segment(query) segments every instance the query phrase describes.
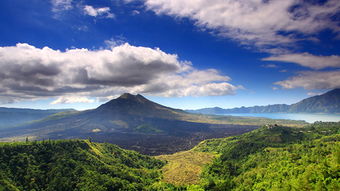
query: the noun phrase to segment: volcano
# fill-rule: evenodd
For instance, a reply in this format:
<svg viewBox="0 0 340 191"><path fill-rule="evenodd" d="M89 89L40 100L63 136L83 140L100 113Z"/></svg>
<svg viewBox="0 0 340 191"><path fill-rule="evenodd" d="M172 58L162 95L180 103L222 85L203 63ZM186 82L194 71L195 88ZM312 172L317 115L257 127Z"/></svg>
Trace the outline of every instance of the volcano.
<svg viewBox="0 0 340 191"><path fill-rule="evenodd" d="M27 138L34 139L89 139L100 142L108 142L116 144L128 149L133 149L146 154L163 154L172 153L181 150L189 149L200 141L208 138L223 137L246 132L258 127L258 126L221 124L217 121L211 120L207 121L205 117L201 115L191 114L182 110L170 108L151 101L140 95L134 95L127 93L104 104L95 109L78 112L68 112L58 113L38 121L13 128L1 129L0 134L1 140L18 140Z"/></svg>

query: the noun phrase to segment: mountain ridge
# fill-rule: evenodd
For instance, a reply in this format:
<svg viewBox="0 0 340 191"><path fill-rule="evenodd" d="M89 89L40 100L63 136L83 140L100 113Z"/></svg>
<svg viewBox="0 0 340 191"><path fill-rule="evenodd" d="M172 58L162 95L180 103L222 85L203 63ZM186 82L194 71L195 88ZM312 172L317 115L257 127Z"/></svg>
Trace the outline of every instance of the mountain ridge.
<svg viewBox="0 0 340 191"><path fill-rule="evenodd" d="M240 113L340 113L340 89L334 89L323 94L307 98L300 101L294 104L276 104L264 106L240 107L228 109L224 109L219 107L208 108L204 108L195 110L185 110L192 113L211 114L217 114Z"/></svg>
<svg viewBox="0 0 340 191"><path fill-rule="evenodd" d="M18 108L17 108L0 107L0 128L11 126L15 126L19 125L36 120L42 119L46 117L57 113L75 111L74 109L48 109L44 110L40 109Z"/></svg>

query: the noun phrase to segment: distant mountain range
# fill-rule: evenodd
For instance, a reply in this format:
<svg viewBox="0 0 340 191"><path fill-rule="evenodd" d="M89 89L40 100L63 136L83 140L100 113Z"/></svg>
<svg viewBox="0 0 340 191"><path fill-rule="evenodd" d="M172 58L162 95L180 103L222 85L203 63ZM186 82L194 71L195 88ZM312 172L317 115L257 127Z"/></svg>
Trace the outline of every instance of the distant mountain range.
<svg viewBox="0 0 340 191"><path fill-rule="evenodd" d="M279 120L274 120L262 118L255 118L224 116L211 116L188 113L182 110L166 107L151 101L140 95L123 94L118 98L110 101L93 110L81 111L72 111L57 113L42 119L19 126L0 129L0 141L25 140L27 136L29 140L36 139L40 140L45 139L59 139L90 138L99 142L108 142L116 144L129 149L133 149L146 154L159 154L170 153L191 148L200 141L209 138L225 137L246 132L268 123L276 123L286 125L301 125L306 124L301 121Z"/></svg>
<svg viewBox="0 0 340 191"><path fill-rule="evenodd" d="M72 109L60 109L46 110L30 109L14 108L10 108L0 107L0 128L5 127L9 127L14 126L21 125L28 122L41 119L46 117L57 113L63 112L76 111Z"/></svg>
<svg viewBox="0 0 340 191"><path fill-rule="evenodd" d="M206 108L195 110L185 110L192 113L209 114L217 114L240 113L340 113L340 89L334 89L324 94L316 96L311 97L303 100L297 103L289 105L285 104L277 104L265 106L243 107L229 109L225 109L218 107L210 108Z"/></svg>

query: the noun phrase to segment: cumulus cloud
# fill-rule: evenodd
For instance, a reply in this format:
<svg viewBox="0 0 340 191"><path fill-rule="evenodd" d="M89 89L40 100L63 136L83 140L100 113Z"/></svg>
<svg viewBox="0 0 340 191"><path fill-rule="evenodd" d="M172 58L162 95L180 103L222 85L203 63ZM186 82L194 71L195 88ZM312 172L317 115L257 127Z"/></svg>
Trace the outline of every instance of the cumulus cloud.
<svg viewBox="0 0 340 191"><path fill-rule="evenodd" d="M146 9L153 11L158 15L167 15L176 18L187 18L193 21L200 28L217 35L234 40L247 47L254 47L259 51L270 53L272 56L263 59L263 61L278 61L295 63L313 69L336 68L340 68L340 56L335 55L329 56L313 55L309 53L294 53L297 43L301 41L309 41L318 42L316 34L326 29L333 32L334 36L340 36L340 26L338 17L340 10L340 5L339 0L313 1L289 0L192 0L188 1L178 0L143 0ZM319 72L315 73L311 72L301 72L299 75L284 81L275 83L285 88L303 87L307 89L336 87L339 82L337 77L330 75L339 72ZM262 67L274 68L277 65L271 64L262 65ZM313 79L314 74L320 77L320 79ZM125 0L127 2L138 1L140 0ZM280 72L287 72L285 69Z"/></svg>
<svg viewBox="0 0 340 191"><path fill-rule="evenodd" d="M150 48L133 46L127 43L104 50L70 49L65 51L55 50L48 47L38 48L28 44L23 43L19 43L15 46L0 47L0 87L1 100L14 100L33 99L47 97L61 97L55 103L69 102L72 100L85 101L84 97L95 97L101 99L126 92L166 96L197 96L233 94L240 86L235 86L229 83L230 78L213 69L199 70L194 68L190 62L184 61L180 61L176 54L169 54L164 52L158 48ZM82 99L76 99L73 97L83 97Z"/></svg>
<svg viewBox="0 0 340 191"><path fill-rule="evenodd" d="M61 104L78 103L93 103L95 100L87 98L87 97L71 96L62 96L55 100L56 101L51 102L52 105L57 104Z"/></svg>
<svg viewBox="0 0 340 191"><path fill-rule="evenodd" d="M84 8L84 13L87 15L95 17L101 16L107 18L113 18L115 17L113 13L110 12L110 8L108 7L94 8L94 7L89 5L85 5Z"/></svg>
<svg viewBox="0 0 340 191"><path fill-rule="evenodd" d="M126 43L126 38L123 36L116 36L114 37L113 37L109 39L104 41L104 45L105 44L107 48L110 48L122 45L122 44Z"/></svg>
<svg viewBox="0 0 340 191"><path fill-rule="evenodd" d="M289 79L282 81L281 81L274 83L286 89L299 88L309 89L307 90L319 89L323 90L324 89L329 89L340 88L340 71L338 70L336 71L314 71L300 72L299 75L292 77Z"/></svg>
<svg viewBox="0 0 340 191"><path fill-rule="evenodd" d="M317 3L313 1L287 0L206 0L193 0L189 1L177 0L144 0L145 6L157 14L163 14L173 16L179 18L188 18L194 21L197 26L213 30L219 35L239 41L243 44L252 44L259 48L259 50L278 53L286 51L284 47L300 40L295 33L310 36L324 29L329 29L337 33L340 33L340 28L337 22L330 19L340 11L340 5L338 0L329 0L324 3ZM278 45L284 48L277 48ZM276 45L275 49L273 45Z"/></svg>
<svg viewBox="0 0 340 191"><path fill-rule="evenodd" d="M63 11L72 9L73 8L72 3L73 0L51 0L52 6L52 11L55 12Z"/></svg>
<svg viewBox="0 0 340 191"><path fill-rule="evenodd" d="M307 67L314 69L320 69L330 67L336 68L340 68L340 56L335 55L327 56L318 56L307 53L301 53L299 54L288 54L273 56L262 59L262 60L267 61L274 61L289 62L298 64L302 66Z"/></svg>

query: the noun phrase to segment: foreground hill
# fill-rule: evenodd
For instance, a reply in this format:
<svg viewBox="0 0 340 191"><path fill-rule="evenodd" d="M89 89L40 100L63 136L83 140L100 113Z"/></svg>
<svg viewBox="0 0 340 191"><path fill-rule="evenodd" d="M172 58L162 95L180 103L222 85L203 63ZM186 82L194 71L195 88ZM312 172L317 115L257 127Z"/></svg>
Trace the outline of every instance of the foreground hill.
<svg viewBox="0 0 340 191"><path fill-rule="evenodd" d="M120 148L114 145L108 144L94 143L88 140L22 142L18 143L0 143L0 190L124 190L177 191L182 190L197 191L252 190L340 190L339 178L340 160L340 122L338 123L315 123L302 128L296 128L268 125L242 135L225 138L205 140L192 149L170 155L164 155L153 158Z"/></svg>
<svg viewBox="0 0 340 191"><path fill-rule="evenodd" d="M194 186L182 186L196 181L195 190L216 190L220 191L227 190L309 190L340 190L340 179L339 175L340 171L340 122L338 123L317 123L301 128L293 128L270 125L263 127L242 135L220 139L212 139L203 141L188 153L187 157L180 157L177 153L172 155L159 157L169 162L163 168L165 177L164 181L177 184L177 188L190 189ZM175 166L180 161L181 169L185 169L188 172L195 171L199 171L199 164L193 167L192 160L199 161L209 161L209 154L216 157L210 164L203 168L203 172L200 177L184 173ZM205 156L202 160L201 156Z"/></svg>
<svg viewBox="0 0 340 191"><path fill-rule="evenodd" d="M12 108L8 108L0 107L0 128L21 125L28 122L36 120L39 120L48 116L51 115L61 112L70 112L75 110L69 109L65 109L45 110L30 109Z"/></svg>
<svg viewBox="0 0 340 191"><path fill-rule="evenodd" d="M234 190L340 190L339 180L340 150L340 123L316 123L302 129L300 128L289 128L277 126L269 126L235 137L223 139L208 140L203 142L194 149L199 151L210 152L216 152L221 155L209 166L204 170L202 183L204 188L208 190L212 189L219 190L227 189Z"/></svg>
<svg viewBox="0 0 340 191"><path fill-rule="evenodd" d="M213 114L217 114L240 113L340 113L340 89L334 89L324 94L316 96L311 97L303 100L297 103L291 105L283 104L277 104L265 106L244 107L229 109L223 109L218 107L210 108L206 108L195 110L187 110L192 113Z"/></svg>
<svg viewBox="0 0 340 191"><path fill-rule="evenodd" d="M161 175L159 169L163 166L163 162L137 153L133 151L124 150L114 145L106 144L93 143L89 141L75 140L70 141L53 141L10 143L4 143L0 144L0 190L16 191L21 190L44 190L48 191L65 190L94 190L98 191L111 190L149 190L148 188L159 179Z"/></svg>
<svg viewBox="0 0 340 191"><path fill-rule="evenodd" d="M273 120L262 118L230 117L231 116L211 116L191 114L184 111L163 106L147 99L140 95L123 94L123 95L102 105L95 109L81 112L58 113L36 122L13 128L0 129L0 138L2 141L25 140L26 136L30 139L72 139L77 138L86 139L90 136L94 141L101 142L107 142L117 144L125 148L136 150L142 153L155 155L175 152L190 149L199 142L205 139L223 137L244 133L259 127L261 125L268 123L275 123L287 125L301 125L306 124L301 121L279 120Z"/></svg>

